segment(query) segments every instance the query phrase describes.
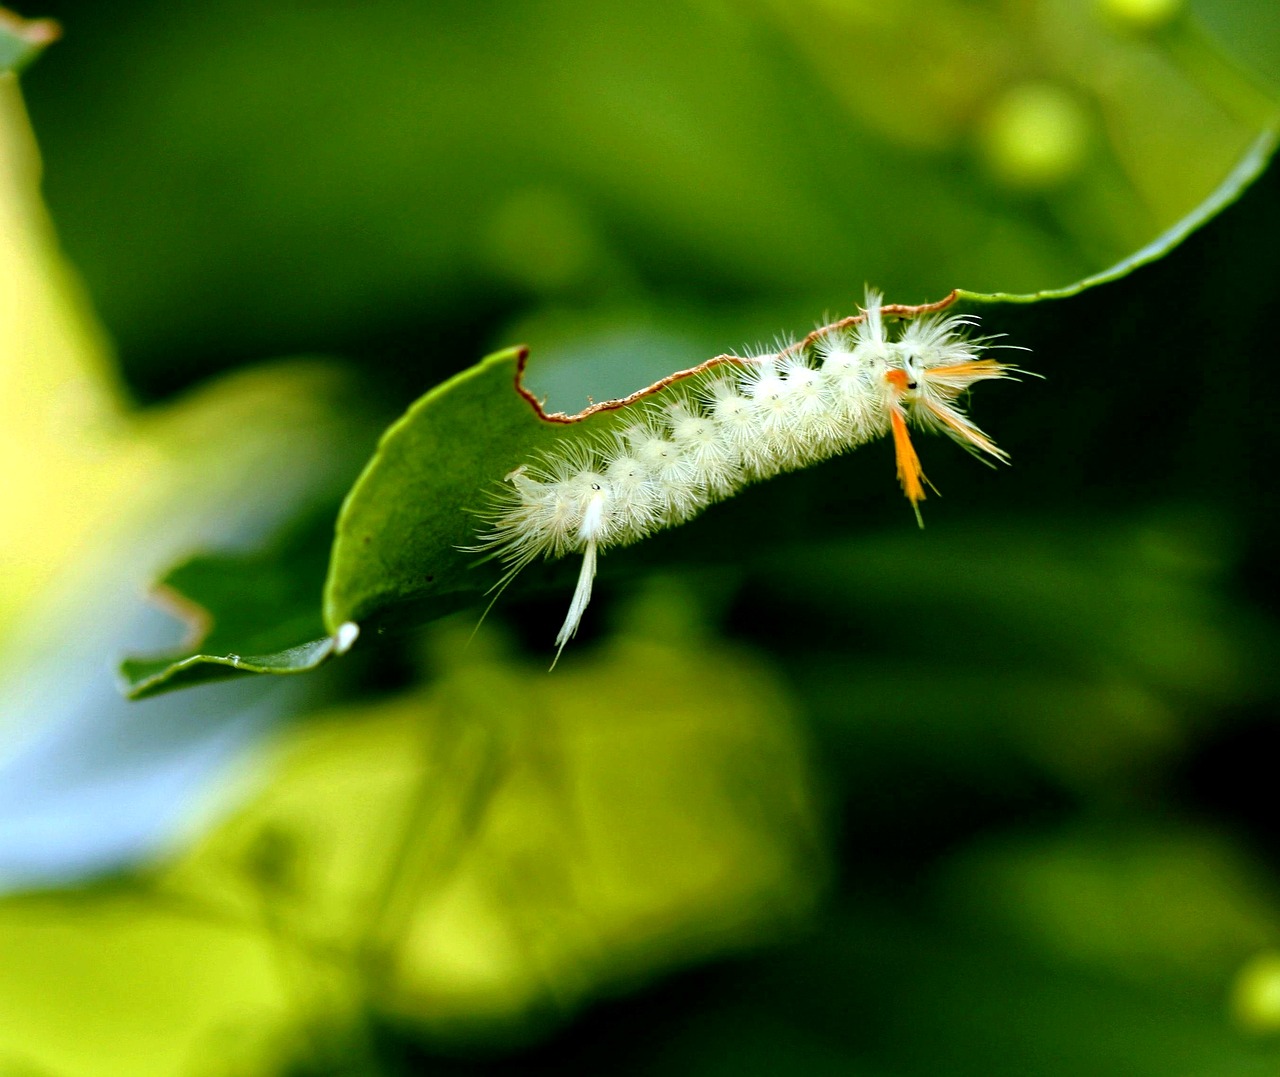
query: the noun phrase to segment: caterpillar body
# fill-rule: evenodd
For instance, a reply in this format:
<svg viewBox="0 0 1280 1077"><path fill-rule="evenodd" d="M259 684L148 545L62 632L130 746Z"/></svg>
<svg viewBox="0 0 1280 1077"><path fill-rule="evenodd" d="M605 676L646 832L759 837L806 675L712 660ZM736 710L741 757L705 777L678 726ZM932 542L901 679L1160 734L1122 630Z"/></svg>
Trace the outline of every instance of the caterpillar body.
<svg viewBox="0 0 1280 1077"><path fill-rule="evenodd" d="M498 556L506 569L499 590L534 559L581 553L582 565L566 619L556 638L556 660L578 627L591 596L598 554L686 521L749 484L816 463L887 434L892 437L899 481L919 520L927 482L908 431L913 426L946 434L977 455L1007 463L1008 457L961 409L960 397L978 381L1015 377L1020 368L982 355L994 338L971 335L977 318L941 312L951 299L924 308L886 307L879 292L868 290L862 313L816 330L800 341L762 354L720 357L682 379L662 403L639 403L634 421L609 433L568 439L510 472L482 516L487 523L474 550Z"/></svg>

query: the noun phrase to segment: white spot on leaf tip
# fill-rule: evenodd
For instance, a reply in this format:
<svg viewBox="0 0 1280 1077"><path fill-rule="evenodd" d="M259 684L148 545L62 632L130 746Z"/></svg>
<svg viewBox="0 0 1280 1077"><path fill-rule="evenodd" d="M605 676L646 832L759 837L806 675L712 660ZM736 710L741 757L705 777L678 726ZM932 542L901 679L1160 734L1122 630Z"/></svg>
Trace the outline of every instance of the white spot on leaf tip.
<svg viewBox="0 0 1280 1077"><path fill-rule="evenodd" d="M339 626L333 637L334 643L334 654L339 655L345 654L356 641L360 633L359 627L356 623L348 621Z"/></svg>

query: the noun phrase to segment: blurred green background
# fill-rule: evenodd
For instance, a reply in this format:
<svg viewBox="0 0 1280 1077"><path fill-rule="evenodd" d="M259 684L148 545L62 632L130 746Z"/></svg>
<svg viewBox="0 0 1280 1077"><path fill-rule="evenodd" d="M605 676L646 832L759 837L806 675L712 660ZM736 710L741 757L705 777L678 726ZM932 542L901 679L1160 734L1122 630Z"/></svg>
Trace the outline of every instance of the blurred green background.
<svg viewBox="0 0 1280 1077"><path fill-rule="evenodd" d="M1280 214L1275 172L1160 262L1080 297L987 313L1044 379L980 392L975 415L1015 457L1015 467L992 472L932 438L919 446L937 488L920 534L897 493L885 444L750 490L690 525L607 558L585 629L551 677L544 668L567 595L506 597L468 644L479 611L373 641L307 677L237 681L126 704L111 680L119 656L178 643L180 597L145 593L168 566L200 551L247 559L286 536L290 573L277 592L246 583L242 610L311 617L337 504L390 420L421 392L501 345L529 343L532 384L559 408L629 391L711 355L850 311L869 282L898 302L928 302L955 287L1016 293L1065 285L1118 261L1196 209L1277 115L1280 9L1270 0L652 0L648 4L347 2L48 3L65 38L0 94L0 883L0 1073L40 1075L558 1073L1263 1075L1280 1067L1280 843L1274 817L1280 441L1268 392Z"/></svg>

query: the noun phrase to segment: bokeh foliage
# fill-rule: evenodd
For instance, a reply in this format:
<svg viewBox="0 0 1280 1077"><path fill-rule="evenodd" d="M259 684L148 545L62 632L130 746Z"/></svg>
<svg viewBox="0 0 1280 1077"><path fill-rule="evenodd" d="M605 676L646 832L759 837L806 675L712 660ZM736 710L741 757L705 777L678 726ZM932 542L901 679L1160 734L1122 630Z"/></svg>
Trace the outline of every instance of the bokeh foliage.
<svg viewBox="0 0 1280 1077"><path fill-rule="evenodd" d="M1269 792L1276 746L1276 435L1264 377L1280 220L1274 171L1162 261L1068 300L983 311L1047 379L984 393L974 405L1017 464L991 473L942 443L922 446L938 498L920 535L896 495L884 445L751 490L688 526L607 559L587 632L550 678L542 670L566 592L508 597L468 647L477 608L420 632L365 633L348 655L305 677L204 686L131 705L115 696L108 669L121 652L172 648L180 631L141 604L141 589L175 563L174 588L222 614L214 623L178 599L188 625L245 652L315 627L331 520L382 426L423 390L502 344L532 345L534 388L569 410L849 304L867 279L907 302L950 290L1022 292L1066 285L1125 257L1198 206L1269 122L1280 38L1270 3L885 2L556 4L134 3L50 5L67 38L23 75L55 221L85 287L61 261L35 189L38 163L12 76L0 75L0 443L9 467L0 513L0 883L0 1065L32 1074L548 1072L969 1074L1265 1074L1279 1062L1280 900ZM261 360L319 351L339 361Z"/></svg>

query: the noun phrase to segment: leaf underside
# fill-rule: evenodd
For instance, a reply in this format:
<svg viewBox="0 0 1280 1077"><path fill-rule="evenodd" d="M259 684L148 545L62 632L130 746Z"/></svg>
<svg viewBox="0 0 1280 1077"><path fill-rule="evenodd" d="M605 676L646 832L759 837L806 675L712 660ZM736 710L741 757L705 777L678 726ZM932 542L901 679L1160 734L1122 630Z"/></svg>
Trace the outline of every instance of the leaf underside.
<svg viewBox="0 0 1280 1077"><path fill-rule="evenodd" d="M332 516L318 515L292 531L268 549L252 555L208 555L196 557L172 569L157 588L157 599L185 622L196 642L171 654L127 658L119 667L123 689L129 698L140 699L174 689L260 673L287 674L311 671L333 654L338 643L325 631L316 606L326 568L327 535Z"/></svg>

